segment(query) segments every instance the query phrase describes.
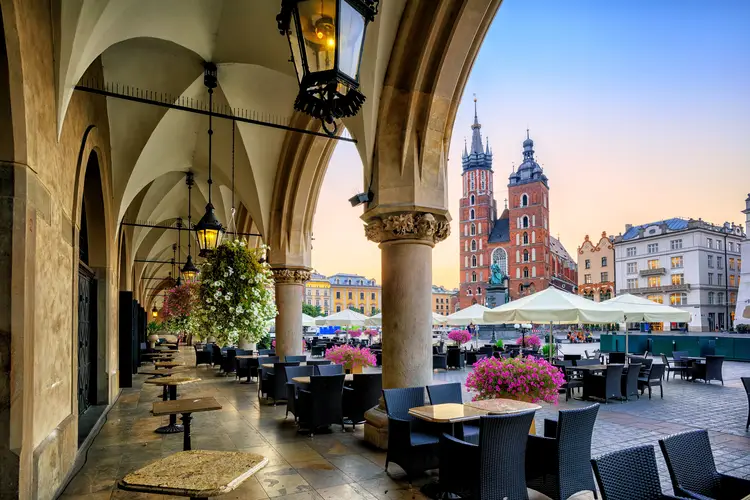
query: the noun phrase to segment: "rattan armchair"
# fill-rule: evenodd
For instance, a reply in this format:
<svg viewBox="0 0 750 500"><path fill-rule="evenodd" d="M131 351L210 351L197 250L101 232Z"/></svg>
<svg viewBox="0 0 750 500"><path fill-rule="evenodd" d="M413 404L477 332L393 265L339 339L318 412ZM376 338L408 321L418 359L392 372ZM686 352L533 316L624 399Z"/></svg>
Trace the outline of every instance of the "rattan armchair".
<svg viewBox="0 0 750 500"><path fill-rule="evenodd" d="M205 346L201 349L198 348L198 346L194 346L196 359L196 367L201 364L206 364L210 366L212 362L212 354L210 346Z"/></svg>
<svg viewBox="0 0 750 500"><path fill-rule="evenodd" d="M674 434L658 441L666 462L673 488L676 494L689 498L700 499L708 498L726 500L741 499L750 494L750 480L735 477L719 473L716 468L707 430L697 430Z"/></svg>
<svg viewBox="0 0 750 500"><path fill-rule="evenodd" d="M355 374L350 387L345 387L343 394L343 410L346 424L351 425L353 430L356 425L365 422L364 413L377 405L382 391L382 373L369 373L367 374Z"/></svg>
<svg viewBox="0 0 750 500"><path fill-rule="evenodd" d="M653 446L647 445L625 449L600 456L591 460L594 472L603 500L648 500L679 499L679 497L667 495L662 492L660 480Z"/></svg>
<svg viewBox="0 0 750 500"><path fill-rule="evenodd" d="M335 375L344 374L344 366L336 364L329 364L325 365L314 365L315 369L315 374L324 376L331 375Z"/></svg>
<svg viewBox="0 0 750 500"><path fill-rule="evenodd" d="M449 403L463 403L463 399L461 391L461 383L448 383L446 384L439 384L427 386L427 390L431 405ZM464 441L477 444L479 439L479 427L476 422L472 423L454 423L455 437Z"/></svg>
<svg viewBox="0 0 750 500"><path fill-rule="evenodd" d="M285 368L285 372L287 380L286 387L286 402L287 408L285 418L287 418L289 413L293 414L295 418L295 422L299 417L299 411L297 407L298 393L299 385L291 380L295 377L313 376L314 367L310 366L289 366Z"/></svg>
<svg viewBox="0 0 750 500"><path fill-rule="evenodd" d="M709 383L712 380L719 380L724 385L722 372L724 356L711 355L707 355L705 363L694 363L691 369L691 376L693 380L698 379L702 379L705 383Z"/></svg>
<svg viewBox="0 0 750 500"><path fill-rule="evenodd" d="M623 374L621 378L621 388L622 396L626 401L632 396L636 396L638 400L640 396L638 389L638 381L640 373L641 364L632 362L628 366L628 370L627 374Z"/></svg>
<svg viewBox="0 0 750 500"><path fill-rule="evenodd" d="M662 380L664 373L665 365L661 364L656 364L651 366L651 367L644 375L642 372L638 379L638 385L642 395L646 388L648 391L649 399L651 399L653 386L658 386L660 389L660 396L663 400L663 391Z"/></svg>
<svg viewBox="0 0 750 500"><path fill-rule="evenodd" d="M279 400L286 400L287 394L286 384L287 380L285 369L291 366L299 366L299 362L275 362L273 365L273 369L267 373L266 379L264 382L265 387L264 388L268 398L274 399L273 400L274 407Z"/></svg>
<svg viewBox="0 0 750 500"><path fill-rule="evenodd" d="M741 377L741 380L745 389L748 402L748 414L746 426L746 432L750 426L750 377Z"/></svg>
<svg viewBox="0 0 750 500"><path fill-rule="evenodd" d="M333 424L340 425L343 431L344 427L342 397L345 374L326 376L311 376L309 389L299 389L297 407L299 411L299 417L300 427L308 430L311 437L317 429Z"/></svg>
<svg viewBox="0 0 750 500"><path fill-rule="evenodd" d="M621 388L621 378L624 366L617 364L616 365L610 364L607 367L603 375L592 374L589 370L584 372L584 400L593 397L603 399L606 404L609 399L622 399Z"/></svg>

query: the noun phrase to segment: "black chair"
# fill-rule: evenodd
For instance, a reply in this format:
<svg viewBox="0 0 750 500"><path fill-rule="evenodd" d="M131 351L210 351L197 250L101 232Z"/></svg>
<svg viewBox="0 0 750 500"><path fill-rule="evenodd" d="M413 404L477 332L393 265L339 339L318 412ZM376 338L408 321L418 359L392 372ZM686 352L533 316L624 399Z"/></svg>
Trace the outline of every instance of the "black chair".
<svg viewBox="0 0 750 500"><path fill-rule="evenodd" d="M388 465L392 462L400 466L406 473L409 484L414 475L428 470L438 468L439 464L438 456L440 439L428 423L415 418L408 414L408 409L425 405L424 394L424 386L407 388L387 389L382 390L388 418L388 446L384 471L388 472Z"/></svg>
<svg viewBox="0 0 750 500"><path fill-rule="evenodd" d="M222 359L221 366L221 370L226 374L231 374L235 372L236 367L235 362L235 358L237 354L237 349L227 349L225 356Z"/></svg>
<svg viewBox="0 0 750 500"><path fill-rule="evenodd" d="M578 354L564 354L563 356L563 360L567 360L571 361L578 360L582 359L582 355ZM587 358L588 360L588 355Z"/></svg>
<svg viewBox="0 0 750 500"><path fill-rule="evenodd" d="M460 348L456 347L449 347L447 353L447 364L449 368L455 368L460 369L465 367L465 362L464 353L460 351Z"/></svg>
<svg viewBox="0 0 750 500"><path fill-rule="evenodd" d="M433 357L433 367L432 365L433 370L440 369L448 370L447 355L437 354L433 354L432 359Z"/></svg>
<svg viewBox="0 0 750 500"><path fill-rule="evenodd" d="M684 364L680 363L679 364L674 362L671 365L666 355L662 353L661 355L662 363L665 367L666 379L668 382L670 373L680 373L682 379L683 378L688 368Z"/></svg>
<svg viewBox="0 0 750 500"><path fill-rule="evenodd" d="M300 427L308 430L311 437L319 428L333 424L341 425L342 431L344 427L342 400L345 374L326 376L311 376L309 389L299 388L297 406L299 414Z"/></svg>
<svg viewBox="0 0 750 500"><path fill-rule="evenodd" d="M601 362L597 359L580 359L578 360L574 360L573 363L574 366L593 366L601 364Z"/></svg>
<svg viewBox="0 0 750 500"><path fill-rule="evenodd" d="M540 492L555 500L566 499L578 492L587 490L593 492L596 499L596 486L590 470L591 445L593 430L600 404L595 404L585 408L559 411L558 421L548 419L544 420L544 436L529 435L526 451L526 486Z"/></svg>
<svg viewBox="0 0 750 500"><path fill-rule="evenodd" d="M260 356L269 356L272 351L271 349L259 349L258 354Z"/></svg>
<svg viewBox="0 0 750 500"><path fill-rule="evenodd" d="M274 362L272 370L268 372L266 379L264 382L264 391L267 395L267 398L273 399L274 407L279 400L285 400L287 395L286 386L287 379L285 371L285 368L291 366L299 366L299 362Z"/></svg>
<svg viewBox="0 0 750 500"><path fill-rule="evenodd" d="M201 364L206 364L210 366L212 362L212 352L207 348L200 349L196 346L194 346L196 359L196 367Z"/></svg>
<svg viewBox="0 0 750 500"><path fill-rule="evenodd" d="M220 347L216 344L211 344L212 354L212 362L213 366L217 366L217 365L221 367L224 356Z"/></svg>
<svg viewBox="0 0 750 500"><path fill-rule="evenodd" d="M484 416L480 418L478 445L462 441L444 433L440 439L440 487L445 492L463 495L470 492L471 498L482 499L528 499L525 471L525 458L528 432L534 417L534 410L513 414Z"/></svg>
<svg viewBox="0 0 750 500"><path fill-rule="evenodd" d="M606 454L591 460L594 472L603 500L646 500L679 499L679 497L667 495L662 492L660 480L653 446L645 445L626 449Z"/></svg>
<svg viewBox="0 0 750 500"><path fill-rule="evenodd" d="M326 348L325 345L321 344L317 344L312 346L310 350L312 358L313 357L320 357L324 356Z"/></svg>
<svg viewBox="0 0 750 500"><path fill-rule="evenodd" d="M705 383L709 383L712 380L719 380L724 386L722 371L724 356L708 355L705 358L705 363L693 363L691 370L691 375L693 380L698 379L702 379Z"/></svg>
<svg viewBox="0 0 750 500"><path fill-rule="evenodd" d="M272 368L263 368L262 364L271 364L279 362L279 358L274 356L269 356L265 357L258 357L256 360L257 365L256 370L257 370L256 375L258 378L258 391L259 397L267 393L268 375L272 372ZM251 374L253 368L251 364Z"/></svg>
<svg viewBox="0 0 750 500"><path fill-rule="evenodd" d="M610 352L609 355L608 362L614 364L624 364L625 362L626 355L625 353L615 352Z"/></svg>
<svg viewBox="0 0 750 500"><path fill-rule="evenodd" d="M748 416L746 426L746 432L750 426L750 377L741 377L741 380L745 389L748 401Z"/></svg>
<svg viewBox="0 0 750 500"><path fill-rule="evenodd" d="M305 362L306 360L306 356L304 355L298 355L296 356L285 356L284 360L286 361L284 362Z"/></svg>
<svg viewBox="0 0 750 500"><path fill-rule="evenodd" d="M585 371L583 379L584 385L584 399L591 397L602 398L606 404L609 399L622 399L621 388L621 378L624 366L617 364L609 364L603 375L594 374L589 371Z"/></svg>
<svg viewBox="0 0 750 500"><path fill-rule="evenodd" d="M295 377L310 377L314 375L314 367L310 366L289 366L285 368L285 372L287 380L286 387L286 400L287 408L285 418L291 413L295 416L295 422L299 416L296 404L297 404L299 384L295 383L292 379Z"/></svg>
<svg viewBox="0 0 750 500"><path fill-rule="evenodd" d="M461 388L461 383L448 383L446 384L438 384L427 386L427 390L431 405L449 403L463 404ZM454 425L455 437L461 440L477 444L479 439L479 426L474 423L458 423Z"/></svg>
<svg viewBox="0 0 750 500"><path fill-rule="evenodd" d="M363 423L365 420L364 413L377 405L382 391L382 373L372 373L370 374L355 374L350 387L345 387L343 393L343 413L345 418L344 423L352 425L353 430L357 424Z"/></svg>
<svg viewBox="0 0 750 500"><path fill-rule="evenodd" d="M330 360L308 360L306 363L307 366L313 366L328 365L332 364Z"/></svg>
<svg viewBox="0 0 750 500"><path fill-rule="evenodd" d="M572 396L572 391L576 389L580 390L583 386L583 380L571 365L573 361L563 361L559 360L553 365L556 367L564 374L565 380L564 384L560 387L559 393L565 393L567 402Z"/></svg>
<svg viewBox="0 0 750 500"><path fill-rule="evenodd" d="M638 375L638 385L642 395L646 388L648 389L649 399L651 399L652 391L652 387L657 386L660 388L660 395L663 400L663 394L662 377L663 379L665 365L661 364L656 364L651 366L650 370L645 374Z"/></svg>
<svg viewBox="0 0 750 500"><path fill-rule="evenodd" d="M636 396L639 400L638 382L641 366L640 364L631 362L628 367L628 372L621 377L621 390L622 396L626 401L632 396Z"/></svg>
<svg viewBox="0 0 750 500"><path fill-rule="evenodd" d="M735 477L719 473L716 468L707 430L695 430L675 434L659 440L659 444L665 459L675 494L689 498L703 499L707 498L724 500L741 499L750 494L750 480Z"/></svg>
<svg viewBox="0 0 750 500"><path fill-rule="evenodd" d="M344 366L336 364L330 364L326 365L314 365L316 375L325 376L344 374Z"/></svg>

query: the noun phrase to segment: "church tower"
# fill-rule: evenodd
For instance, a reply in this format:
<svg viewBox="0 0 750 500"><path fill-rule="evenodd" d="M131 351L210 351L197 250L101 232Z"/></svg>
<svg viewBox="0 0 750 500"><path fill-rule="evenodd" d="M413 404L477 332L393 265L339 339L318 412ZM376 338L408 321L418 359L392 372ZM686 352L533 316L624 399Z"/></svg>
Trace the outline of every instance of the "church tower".
<svg viewBox="0 0 750 500"><path fill-rule="evenodd" d="M488 139L483 146L480 125L477 114L477 100L475 96L474 101L475 112L474 121L472 125L471 149L467 150L466 143L462 156L462 196L459 209L460 253L461 257L459 305L462 310L476 303L484 305L486 296L485 282L489 281L490 271L490 250L488 244L488 238L492 229L491 225L496 220L496 206L493 193L492 155Z"/></svg>
<svg viewBox="0 0 750 500"><path fill-rule="evenodd" d="M549 287L551 277L550 268L549 201L548 179L534 157L534 142L530 139L528 129L527 136L523 143L523 160L518 169L509 176L508 192L509 200L510 247L508 257L509 290L512 300Z"/></svg>

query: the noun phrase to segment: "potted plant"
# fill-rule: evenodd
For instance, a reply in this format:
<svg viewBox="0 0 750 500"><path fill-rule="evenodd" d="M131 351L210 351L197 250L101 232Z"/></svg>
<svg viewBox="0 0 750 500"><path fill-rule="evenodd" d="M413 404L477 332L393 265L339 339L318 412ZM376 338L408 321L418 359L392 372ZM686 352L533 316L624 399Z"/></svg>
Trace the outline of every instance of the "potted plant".
<svg viewBox="0 0 750 500"><path fill-rule="evenodd" d="M474 391L473 401L479 400L501 398L519 400L529 402L540 402L557 403L559 389L565 382L562 372L545 360L533 357L520 358L498 358L492 357L477 361L472 372L468 374L466 382L467 389Z"/></svg>
<svg viewBox="0 0 750 500"><path fill-rule="evenodd" d="M494 345L494 351L502 351L504 348L504 343L502 339L497 339Z"/></svg>
<svg viewBox="0 0 750 500"><path fill-rule="evenodd" d="M347 345L333 346L325 351L325 358L336 364L343 365L347 373L361 373L364 366L375 366L376 362L376 356L367 348L354 347Z"/></svg>
<svg viewBox="0 0 750 500"><path fill-rule="evenodd" d="M197 295L198 285L193 283L187 283L170 289L166 294L162 309L162 316L166 329L177 334L181 333L189 336L195 323L190 319L194 313L197 302Z"/></svg>
<svg viewBox="0 0 750 500"><path fill-rule="evenodd" d="M164 325L162 322L152 321L148 323L147 328L148 335L147 339L149 342L151 347L153 348L159 337L159 333L164 330Z"/></svg>
<svg viewBox="0 0 750 500"><path fill-rule="evenodd" d="M536 351L541 347L541 339L537 335L533 335L522 336L517 339L516 342L522 348L530 348Z"/></svg>
<svg viewBox="0 0 750 500"><path fill-rule="evenodd" d="M466 330L462 330L456 329L449 332L448 337L449 339L454 341L459 348L463 344L467 343L471 341L471 334Z"/></svg>
<svg viewBox="0 0 750 500"><path fill-rule="evenodd" d="M349 336L352 338L357 338L361 337L362 333L363 332L359 329L355 329L353 330L349 330Z"/></svg>

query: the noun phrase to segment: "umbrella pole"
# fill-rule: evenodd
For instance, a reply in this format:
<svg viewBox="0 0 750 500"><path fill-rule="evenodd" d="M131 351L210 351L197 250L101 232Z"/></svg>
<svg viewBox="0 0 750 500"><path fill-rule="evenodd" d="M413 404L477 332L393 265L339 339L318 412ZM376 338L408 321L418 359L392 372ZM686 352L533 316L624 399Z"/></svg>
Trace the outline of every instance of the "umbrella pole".
<svg viewBox="0 0 750 500"><path fill-rule="evenodd" d="M549 362L552 364L554 344L555 346L553 335L553 323L551 320L550 324L549 339L550 344L549 353Z"/></svg>
<svg viewBox="0 0 750 500"><path fill-rule="evenodd" d="M625 321L625 358L627 362L629 338L629 333L627 325L627 316L624 317Z"/></svg>

